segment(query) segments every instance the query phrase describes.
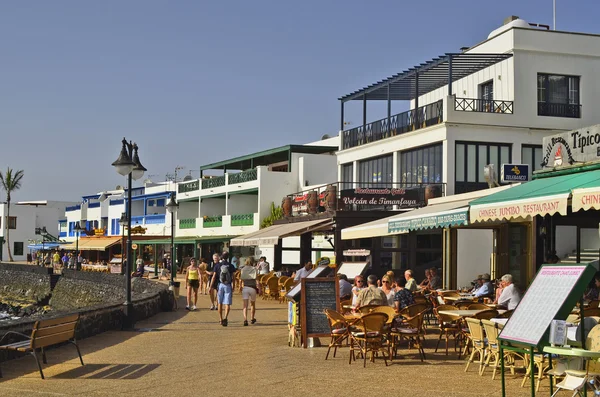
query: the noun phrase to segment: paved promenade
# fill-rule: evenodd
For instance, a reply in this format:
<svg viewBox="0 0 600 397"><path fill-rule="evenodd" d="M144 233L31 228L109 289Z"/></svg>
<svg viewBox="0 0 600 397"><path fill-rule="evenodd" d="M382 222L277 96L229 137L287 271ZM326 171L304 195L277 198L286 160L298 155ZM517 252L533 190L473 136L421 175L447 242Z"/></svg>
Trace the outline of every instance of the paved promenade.
<svg viewBox="0 0 600 397"><path fill-rule="evenodd" d="M377 394L403 396L418 395L463 396L501 396L499 376L492 382L490 370L481 378L473 365L468 373L464 373L464 362L453 355L447 360L444 353L432 354L438 333L433 331L428 335L427 362L421 363L414 351L401 350L401 357L386 368L382 360L362 366L359 362L348 365L348 353L344 349L336 358L325 361L326 348L303 349L287 347L286 305L258 300L257 324L243 327L240 295L236 294L228 328L220 327L216 312L208 310L208 297L202 295L198 312L181 310L160 314L136 325L138 332L112 331L80 341L85 366L80 366L73 346L65 346L48 351L48 365L43 366L47 380L41 380L33 359L29 356L1 365L4 376L0 381L0 396L200 396L308 396ZM528 389L519 387L523 375L516 379L508 379L508 396L529 396ZM548 382L544 381L539 395L549 394ZM185 305L182 297L180 307Z"/></svg>

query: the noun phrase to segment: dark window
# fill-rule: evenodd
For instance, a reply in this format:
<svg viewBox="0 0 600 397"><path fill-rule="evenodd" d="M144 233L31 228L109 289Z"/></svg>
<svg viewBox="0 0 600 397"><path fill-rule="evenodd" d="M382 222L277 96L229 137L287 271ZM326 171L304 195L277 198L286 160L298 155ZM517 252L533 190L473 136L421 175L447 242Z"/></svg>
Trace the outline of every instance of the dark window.
<svg viewBox="0 0 600 397"><path fill-rule="evenodd" d="M342 184L341 189L351 189L353 185L352 186L353 178L353 163L349 163L347 164L343 164L341 167L341 180Z"/></svg>
<svg viewBox="0 0 600 397"><path fill-rule="evenodd" d="M358 183L363 187L386 185L386 184L391 186L393 179L393 170L392 161L393 163L392 154L388 155L361 161L359 162L358 179Z"/></svg>
<svg viewBox="0 0 600 397"><path fill-rule="evenodd" d="M580 83L580 78L576 76L553 75L547 74L538 74L537 87L538 115L543 116L565 117L574 118L580 118L580 93L579 89Z"/></svg>
<svg viewBox="0 0 600 397"><path fill-rule="evenodd" d="M15 255L22 256L24 251L24 243L22 242L14 242L13 245L13 254Z"/></svg>
<svg viewBox="0 0 600 397"><path fill-rule="evenodd" d="M494 99L493 94L493 80L489 81L479 85L478 90L480 100L476 102L478 107L477 111L484 112L494 112L493 99Z"/></svg>
<svg viewBox="0 0 600 397"><path fill-rule="evenodd" d="M542 145L523 145L522 148L521 159L522 157L522 164L530 164L532 172L538 170L542 168L541 164L543 155L542 150Z"/></svg>
<svg viewBox="0 0 600 397"><path fill-rule="evenodd" d="M401 152L399 162L399 182L409 185L414 184L442 183L443 173L443 165L442 144L435 145Z"/></svg>
<svg viewBox="0 0 600 397"><path fill-rule="evenodd" d="M455 162L456 166L455 179L455 194L469 192L489 188L484 176L484 167L489 164L494 164L497 178L502 163L511 163L511 144L489 143L461 142L456 142Z"/></svg>
<svg viewBox="0 0 600 397"><path fill-rule="evenodd" d="M16 229L17 227L17 217L11 216L9 217L8 218L8 228L11 229Z"/></svg>

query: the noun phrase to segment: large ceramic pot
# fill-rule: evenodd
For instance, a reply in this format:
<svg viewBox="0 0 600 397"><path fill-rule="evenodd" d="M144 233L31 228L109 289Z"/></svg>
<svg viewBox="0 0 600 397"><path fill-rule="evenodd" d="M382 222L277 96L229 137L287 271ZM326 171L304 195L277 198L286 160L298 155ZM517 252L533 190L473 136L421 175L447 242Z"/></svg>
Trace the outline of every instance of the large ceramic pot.
<svg viewBox="0 0 600 397"><path fill-rule="evenodd" d="M335 211L336 209L337 195L337 186L335 185L330 185L326 188L325 201L325 209L328 211Z"/></svg>
<svg viewBox="0 0 600 397"><path fill-rule="evenodd" d="M286 217L291 217L292 215L292 198L288 196L287 196L283 198L281 207L282 205L283 216Z"/></svg>
<svg viewBox="0 0 600 397"><path fill-rule="evenodd" d="M316 214L319 205L319 201L317 192L314 190L308 192L307 197L307 213L310 214Z"/></svg>

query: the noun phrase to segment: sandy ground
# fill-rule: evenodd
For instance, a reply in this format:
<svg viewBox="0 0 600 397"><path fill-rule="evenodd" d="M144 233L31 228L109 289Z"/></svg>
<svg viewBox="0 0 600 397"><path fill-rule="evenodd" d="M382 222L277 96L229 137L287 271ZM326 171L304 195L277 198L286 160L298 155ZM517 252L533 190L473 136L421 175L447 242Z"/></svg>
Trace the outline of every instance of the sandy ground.
<svg viewBox="0 0 600 397"><path fill-rule="evenodd" d="M452 353L448 358L441 348L438 353L432 353L439 333L431 331L427 338L426 348L427 360L422 364L414 350L401 349L397 360L387 367L381 359L365 367L358 361L349 366L347 349L340 351L336 358L325 361L326 348L290 348L287 344L287 305L258 300L257 324L242 327L241 296L236 293L228 327L219 326L217 312L209 310L208 296L200 296L199 311L189 312L184 310L162 313L136 325L137 331L112 331L80 341L85 367L80 365L73 346L64 346L48 351L48 364L43 366L47 380L41 380L33 358L28 356L2 364L4 378L0 379L0 396L178 396L316 396L367 393L371 395L501 396L500 376L492 382L490 370L480 378L474 365L465 373L465 362ZM520 387L523 373L507 377L507 396L530 396L529 389ZM547 380L542 383L539 395L549 394L549 384ZM186 306L182 297L179 308Z"/></svg>

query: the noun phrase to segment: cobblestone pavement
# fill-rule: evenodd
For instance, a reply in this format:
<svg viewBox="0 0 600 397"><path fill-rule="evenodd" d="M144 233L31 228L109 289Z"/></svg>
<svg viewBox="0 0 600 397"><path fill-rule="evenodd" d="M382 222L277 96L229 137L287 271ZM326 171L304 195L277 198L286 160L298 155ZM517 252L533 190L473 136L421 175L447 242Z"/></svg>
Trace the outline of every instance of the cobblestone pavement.
<svg viewBox="0 0 600 397"><path fill-rule="evenodd" d="M420 362L415 350L401 349L398 359L387 367L381 359L364 367L360 361L348 365L348 353L345 349L339 352L336 358L325 361L326 348L301 349L287 347L287 305L258 300L257 324L242 327L241 297L236 293L228 327L219 326L217 312L209 310L208 296L200 296L199 311L189 312L182 309L160 314L136 325L137 331L112 331L80 341L85 366L80 366L73 346L67 345L48 351L48 365L44 366L46 380L41 380L33 358L28 356L2 364L4 378L0 379L0 396L178 396L317 396L365 393L384 395L501 396L499 376L492 382L490 370L480 378L474 365L464 373L465 362L452 353L448 358L443 351L433 353L438 333L432 330L427 337L425 364ZM515 377L507 375L507 396L527 396L530 390L520 387L523 374L519 372ZM540 396L550 393L547 379L540 389ZM179 307L186 305L182 297Z"/></svg>

